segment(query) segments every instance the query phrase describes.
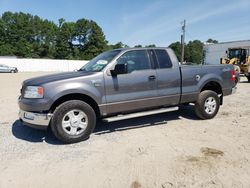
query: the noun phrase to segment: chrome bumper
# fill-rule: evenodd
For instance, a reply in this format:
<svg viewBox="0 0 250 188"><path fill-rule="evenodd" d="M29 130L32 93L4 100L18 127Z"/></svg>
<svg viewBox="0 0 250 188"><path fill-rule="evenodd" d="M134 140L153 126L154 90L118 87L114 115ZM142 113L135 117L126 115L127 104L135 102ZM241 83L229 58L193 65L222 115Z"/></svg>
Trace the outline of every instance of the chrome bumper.
<svg viewBox="0 0 250 188"><path fill-rule="evenodd" d="M52 117L52 114L46 114L38 113L28 112L21 110L19 112L19 117L23 122L29 126L36 128L40 128L45 129L49 126L50 121Z"/></svg>

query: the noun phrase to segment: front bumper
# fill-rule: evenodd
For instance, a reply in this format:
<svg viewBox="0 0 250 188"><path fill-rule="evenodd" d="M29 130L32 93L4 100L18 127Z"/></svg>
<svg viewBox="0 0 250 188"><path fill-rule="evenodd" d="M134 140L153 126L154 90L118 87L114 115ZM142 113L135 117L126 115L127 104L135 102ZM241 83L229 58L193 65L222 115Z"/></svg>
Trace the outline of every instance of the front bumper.
<svg viewBox="0 0 250 188"><path fill-rule="evenodd" d="M48 113L50 114L37 113L20 110L19 113L19 117L22 122L26 125L34 128L41 129L47 129L49 125L50 121L52 117L52 114Z"/></svg>

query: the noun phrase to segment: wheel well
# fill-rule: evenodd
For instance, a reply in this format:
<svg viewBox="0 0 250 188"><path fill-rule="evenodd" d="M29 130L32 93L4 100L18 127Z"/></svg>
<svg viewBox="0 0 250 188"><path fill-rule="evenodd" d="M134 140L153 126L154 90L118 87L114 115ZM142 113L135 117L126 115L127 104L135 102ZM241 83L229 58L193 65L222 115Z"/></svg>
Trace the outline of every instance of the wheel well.
<svg viewBox="0 0 250 188"><path fill-rule="evenodd" d="M220 105L224 104L223 103L223 100L222 89L219 83L212 81L210 82L209 82L206 84L205 85L202 89L201 92L206 90L210 90L215 92L219 95L221 95L220 98Z"/></svg>
<svg viewBox="0 0 250 188"><path fill-rule="evenodd" d="M201 92L205 90L210 90L216 92L218 94L222 94L222 89L219 83L215 82L216 81L212 81L210 82L209 82L203 86L202 90L201 91Z"/></svg>
<svg viewBox="0 0 250 188"><path fill-rule="evenodd" d="M64 96L63 96L56 100L53 104L50 109L50 112L54 112L55 109L61 104L67 101L72 100L80 100L85 102L91 106L95 112L97 117L100 117L100 111L98 105L95 101L95 100L88 96L83 94L69 94Z"/></svg>

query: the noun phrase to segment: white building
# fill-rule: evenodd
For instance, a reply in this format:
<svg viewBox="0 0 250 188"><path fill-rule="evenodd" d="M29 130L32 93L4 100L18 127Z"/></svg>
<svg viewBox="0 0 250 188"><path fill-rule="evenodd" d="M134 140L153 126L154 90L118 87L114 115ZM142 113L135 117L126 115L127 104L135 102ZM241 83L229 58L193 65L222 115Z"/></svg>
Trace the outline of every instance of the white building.
<svg viewBox="0 0 250 188"><path fill-rule="evenodd" d="M222 58L226 58L227 56L226 51L228 51L228 48L233 48L242 47L250 49L250 40L241 40L243 41L238 41L226 42L215 44L205 44L204 48L204 63L207 64L220 64L220 59Z"/></svg>
<svg viewBox="0 0 250 188"><path fill-rule="evenodd" d="M23 72L29 72L40 71L49 72L49 71L53 72L72 71L80 68L88 62L89 61L79 60L64 60L44 59L33 59L6 57L0 57L0 64L9 65L7 66L17 67L18 71Z"/></svg>

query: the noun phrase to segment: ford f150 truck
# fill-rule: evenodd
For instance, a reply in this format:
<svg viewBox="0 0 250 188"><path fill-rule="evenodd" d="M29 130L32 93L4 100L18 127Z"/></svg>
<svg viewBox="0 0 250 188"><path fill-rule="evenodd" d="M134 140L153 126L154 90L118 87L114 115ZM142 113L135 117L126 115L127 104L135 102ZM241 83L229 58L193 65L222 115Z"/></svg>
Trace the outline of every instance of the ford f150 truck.
<svg viewBox="0 0 250 188"><path fill-rule="evenodd" d="M120 49L104 52L89 62L78 71L45 76L29 79L23 82L19 104L20 109L19 116L22 123L32 127L46 129L50 126L54 135L60 140L66 143L72 143L81 141L87 139L95 127L97 118L110 118L120 116L129 117L129 114L149 110L170 107L170 109L179 105L193 103L195 112L198 117L202 119L209 119L215 116L223 102L223 97L232 94L235 90L235 72L232 65L200 65L194 66L184 65L180 65L173 51L168 48L131 48L129 49Z"/></svg>

